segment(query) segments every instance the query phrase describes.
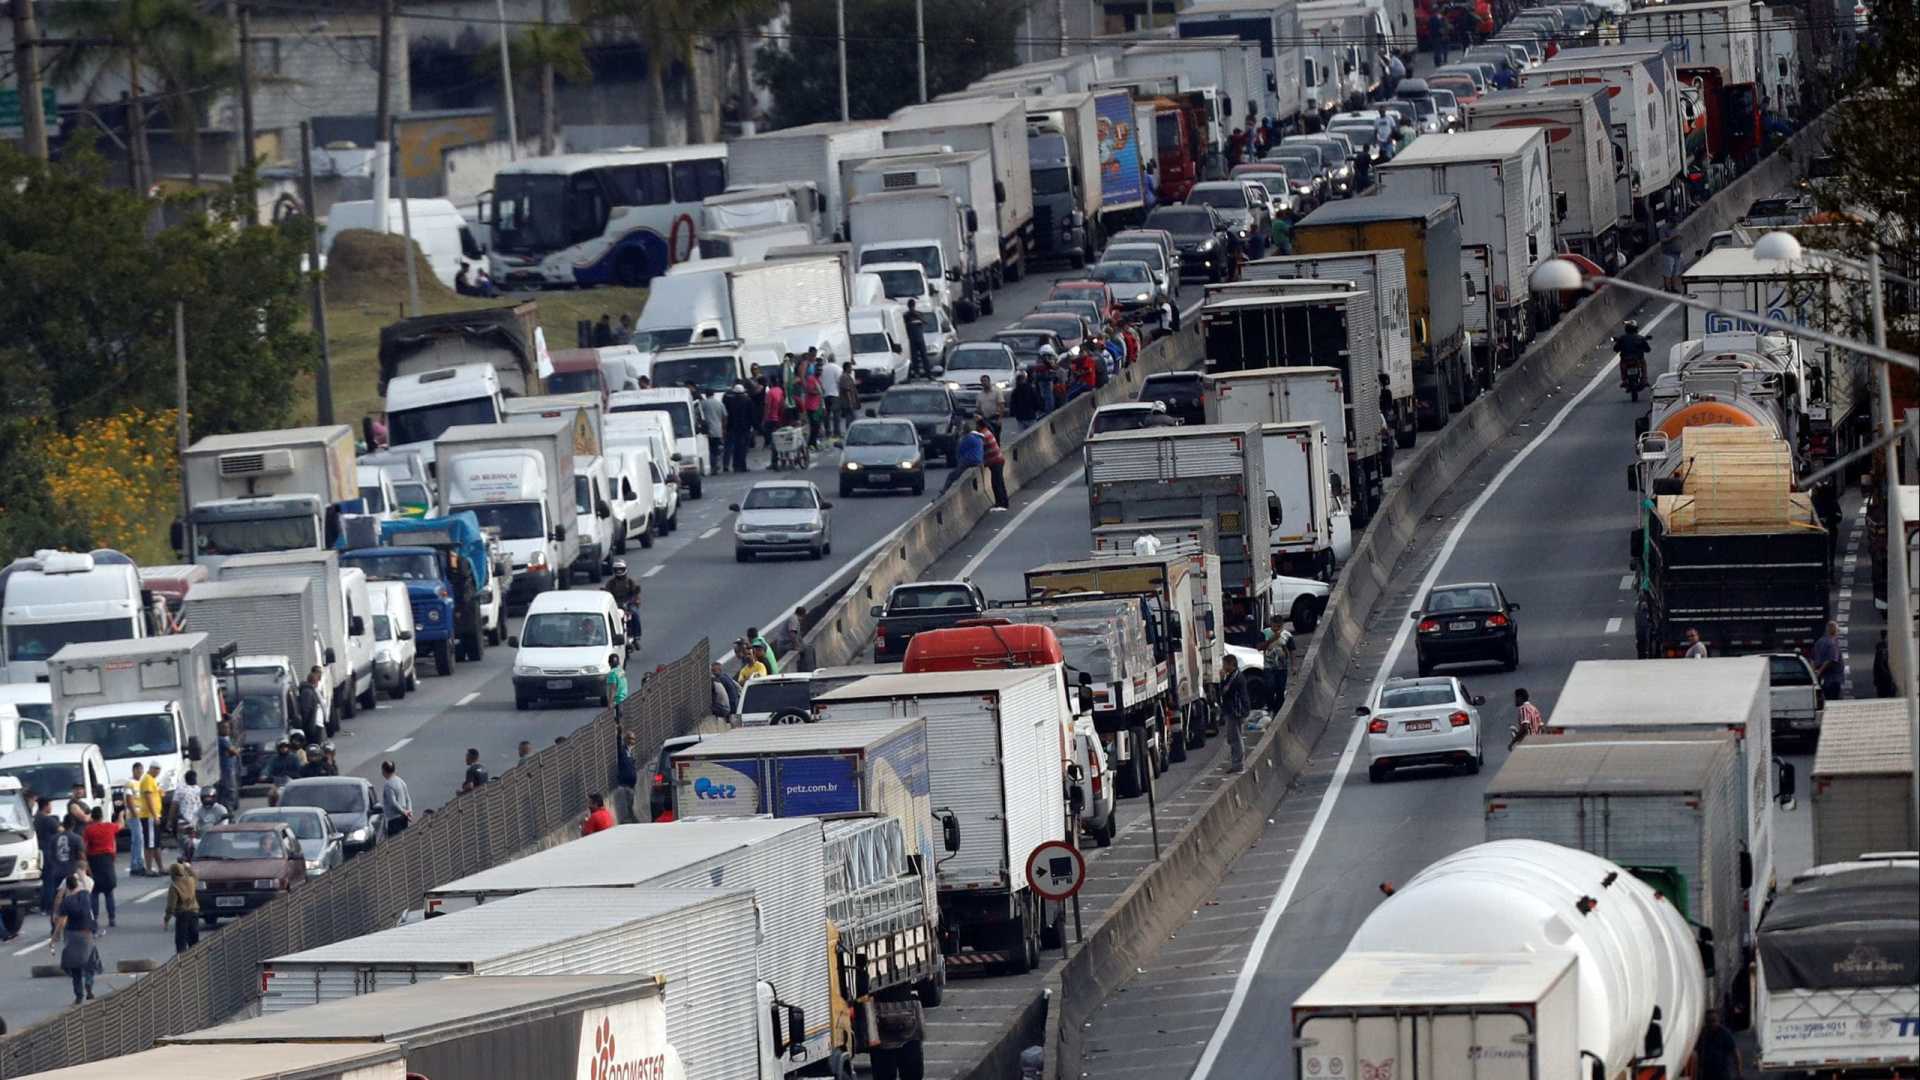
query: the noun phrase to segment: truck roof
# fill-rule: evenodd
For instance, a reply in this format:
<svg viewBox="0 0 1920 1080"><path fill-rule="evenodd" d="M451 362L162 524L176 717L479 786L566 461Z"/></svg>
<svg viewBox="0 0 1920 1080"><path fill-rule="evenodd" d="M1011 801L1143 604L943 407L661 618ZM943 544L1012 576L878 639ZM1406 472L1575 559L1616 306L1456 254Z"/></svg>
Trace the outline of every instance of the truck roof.
<svg viewBox="0 0 1920 1080"><path fill-rule="evenodd" d="M1169 438L1185 438L1228 435L1253 436L1257 431L1257 425L1250 423L1240 424L1221 423L1217 424L1186 425L1100 433L1087 440L1088 443L1099 442L1157 441ZM1341 293L1336 295L1348 297L1352 294Z"/></svg>
<svg viewBox="0 0 1920 1080"><path fill-rule="evenodd" d="M1026 668L978 671L909 673L871 676L814 698L815 704L892 697L949 695L1000 692L1015 688L1032 680L1052 677L1050 669Z"/></svg>
<svg viewBox="0 0 1920 1080"><path fill-rule="evenodd" d="M703 758L733 754L790 753L814 751L846 751L868 749L924 724L923 718L911 718L838 722L830 724L784 724L740 729L703 736L700 742L676 752L675 758Z"/></svg>
<svg viewBox="0 0 1920 1080"><path fill-rule="evenodd" d="M201 582L191 588L185 598L189 601L214 600L262 596L296 595L304 593L308 589L309 579L289 576L252 578Z"/></svg>
<svg viewBox="0 0 1920 1080"><path fill-rule="evenodd" d="M1732 759L1734 736L1729 732L1710 732L1691 740L1642 740L1629 737L1573 736L1530 740L1515 748L1485 789L1485 798L1605 794L1610 795L1694 795L1710 787L1723 758Z"/></svg>
<svg viewBox="0 0 1920 1080"><path fill-rule="evenodd" d="M1610 67L1643 61L1649 57L1666 54L1667 46L1663 44L1649 44L1637 46L1624 41L1614 45L1560 49L1554 58L1528 69L1527 74L1567 70L1579 70L1600 67Z"/></svg>
<svg viewBox="0 0 1920 1080"><path fill-rule="evenodd" d="M346 425L331 425L205 436L189 447L187 454L213 453L254 449L264 446L276 446L310 444L324 445L337 439L344 439L350 442L354 439L353 429Z"/></svg>
<svg viewBox="0 0 1920 1080"><path fill-rule="evenodd" d="M358 1070L393 1062L404 1064L402 1047L356 1043L346 1045L310 1042L289 1042L264 1055L257 1046L198 1046L164 1045L130 1054L59 1069L31 1074L39 1080L115 1080L132 1074L146 1080L207 1080L216 1076L226 1080L335 1080L344 1075L361 1075Z"/></svg>
<svg viewBox="0 0 1920 1080"><path fill-rule="evenodd" d="M468 1029L483 1030L532 1014L562 1014L633 998L659 995L660 981L653 975L551 975L514 977L488 976L435 980L348 997L166 1037L161 1044L372 1042L435 1042L457 1037Z"/></svg>
<svg viewBox="0 0 1920 1080"><path fill-rule="evenodd" d="M431 895L454 896L549 889L559 884L580 888L633 886L685 866L795 832L810 830L817 838L822 824L815 818L745 818L736 820L704 821L696 825L623 825L460 878L431 890Z"/></svg>
<svg viewBox="0 0 1920 1080"><path fill-rule="evenodd" d="M1913 767L1911 736L1905 698L1875 699L1827 700L1823 714L1812 773L1814 777L1849 775L1910 775Z"/></svg>
<svg viewBox="0 0 1920 1080"><path fill-rule="evenodd" d="M550 418L527 416L522 418L495 424L459 425L449 428L435 443L441 447L473 442L491 442L509 439L534 439L570 435L574 426L572 418Z"/></svg>
<svg viewBox="0 0 1920 1080"><path fill-rule="evenodd" d="M930 148L926 153L910 153L869 158L854 167L853 171L861 173L877 173L921 167L937 167L946 165L965 164L982 157L989 157L988 152L983 150L967 150L945 151ZM918 148L902 148L909 150Z"/></svg>
<svg viewBox="0 0 1920 1080"><path fill-rule="evenodd" d="M1488 1004L1498 1005L1521 1001L1538 1001L1554 984L1569 975L1577 957L1571 952L1515 953L1452 954L1380 953L1351 953L1341 956L1294 1003L1294 1009L1416 1005Z"/></svg>
<svg viewBox="0 0 1920 1080"><path fill-rule="evenodd" d="M1545 140L1544 131L1533 127L1515 127L1455 132L1444 138L1417 139L1389 162L1378 167L1383 170L1400 168L1411 165L1465 163L1512 155L1521 152L1531 142Z"/></svg>
<svg viewBox="0 0 1920 1080"><path fill-rule="evenodd" d="M64 664L108 661L116 659L136 660L149 657L170 657L184 655L204 647L208 640L208 634L196 632L130 639L66 644L50 660Z"/></svg>
<svg viewBox="0 0 1920 1080"><path fill-rule="evenodd" d="M1019 114L1023 135L1026 106L1023 100L1014 98L968 98L951 101L909 105L895 111L884 124L889 130L909 130L998 121L1011 112Z"/></svg>
<svg viewBox="0 0 1920 1080"><path fill-rule="evenodd" d="M1509 89L1474 101L1466 107L1470 118L1476 111L1499 111L1503 113L1512 108L1524 108L1538 104L1545 104L1558 100L1587 100L1605 93L1607 88L1599 84L1568 85Z"/></svg>
<svg viewBox="0 0 1920 1080"><path fill-rule="evenodd" d="M1699 659L1583 660L1575 663L1553 709L1548 726L1670 726L1678 724L1716 727L1743 724L1751 720L1753 699L1765 699L1769 691L1768 660L1763 656Z"/></svg>
<svg viewBox="0 0 1920 1080"><path fill-rule="evenodd" d="M1208 299L1204 304L1203 311L1224 311L1282 306L1299 306L1328 302L1349 302L1369 294L1357 289L1329 289L1325 291L1279 291L1264 294L1235 296L1231 294Z"/></svg>
<svg viewBox="0 0 1920 1080"><path fill-rule="evenodd" d="M1718 248L1708 252L1684 271L1682 277L1687 280L1726 279L1780 279L1799 276L1814 277L1836 274L1844 276L1857 276L1857 272L1824 257L1817 251L1806 251L1800 259L1784 266L1779 260L1763 260L1755 256L1755 248L1730 246Z"/></svg>
<svg viewBox="0 0 1920 1080"><path fill-rule="evenodd" d="M1244 381L1290 380L1305 377L1321 377L1342 375L1338 368L1309 365L1255 369L1205 374L1203 378L1210 383Z"/></svg>
<svg viewBox="0 0 1920 1080"><path fill-rule="evenodd" d="M1419 218L1430 220L1438 216L1458 213L1458 199L1454 196L1376 196L1335 201L1324 204L1302 219L1299 225L1303 227L1325 224L1346 224Z"/></svg>

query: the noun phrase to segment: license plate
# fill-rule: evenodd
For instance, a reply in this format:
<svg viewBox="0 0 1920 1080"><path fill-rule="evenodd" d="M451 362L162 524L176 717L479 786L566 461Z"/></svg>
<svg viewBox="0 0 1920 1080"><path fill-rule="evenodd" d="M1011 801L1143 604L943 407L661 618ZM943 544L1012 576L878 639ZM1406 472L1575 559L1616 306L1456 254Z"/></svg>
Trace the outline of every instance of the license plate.
<svg viewBox="0 0 1920 1080"><path fill-rule="evenodd" d="M246 902L246 898L241 896L221 896L215 898L215 906L225 908L244 907Z"/></svg>
<svg viewBox="0 0 1920 1080"><path fill-rule="evenodd" d="M1414 720L1405 723L1403 730L1408 731L1426 731L1432 729L1432 721L1428 720Z"/></svg>
<svg viewBox="0 0 1920 1080"><path fill-rule="evenodd" d="M546 687L551 690L563 690L570 689L572 685L571 680L559 679L547 680Z"/></svg>
<svg viewBox="0 0 1920 1080"><path fill-rule="evenodd" d="M763 537L767 542L774 543L782 543L787 542L788 538L786 534L767 534Z"/></svg>
<svg viewBox="0 0 1920 1080"><path fill-rule="evenodd" d="M1477 621L1467 620L1449 622L1448 629L1456 631L1464 631L1477 629L1478 625Z"/></svg>

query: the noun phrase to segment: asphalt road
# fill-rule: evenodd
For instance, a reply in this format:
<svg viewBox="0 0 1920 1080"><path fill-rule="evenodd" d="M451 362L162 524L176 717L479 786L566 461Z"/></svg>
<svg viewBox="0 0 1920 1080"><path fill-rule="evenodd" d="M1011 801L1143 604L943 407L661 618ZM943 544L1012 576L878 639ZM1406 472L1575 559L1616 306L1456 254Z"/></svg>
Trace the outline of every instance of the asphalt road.
<svg viewBox="0 0 1920 1080"><path fill-rule="evenodd" d="M832 488L838 455L818 455L807 474L838 502L833 524L833 553L824 560L763 559L744 566L733 561L728 504L737 502L751 484L765 478L766 451L755 451L749 474L709 476L704 499L683 503L677 531L646 551L634 545L624 558L643 586L644 646L628 665L629 679L681 655L704 635L718 655L749 627L776 627L797 605L816 603L851 576L878 544L924 503L908 495L868 495L840 501ZM441 805L456 793L464 775L464 751L474 747L495 776L514 766L521 739L541 747L576 729L593 715L587 706L515 710L510 676L512 649L490 648L479 664L462 664L446 679L429 675L430 664L422 660L419 689L398 703L382 698L377 709L350 720L335 738L343 771L379 782L381 761L393 759L420 809ZM126 911L99 943L106 969L95 990L106 994L138 977L111 973L121 959L164 960L172 951L172 933L160 926L165 897L160 879L128 877L128 856L122 855L116 900ZM0 950L0 1016L15 1029L61 1011L72 1001L65 978L34 980L30 967L49 963L45 920L30 915L21 937ZM1069 269L1047 267L996 293L996 314L959 328L962 339L982 339L1026 314ZM946 476L937 468L929 474L929 498ZM1182 303L1193 304L1201 292L1196 286L1183 291ZM261 798L242 800L246 806L265 805Z"/></svg>

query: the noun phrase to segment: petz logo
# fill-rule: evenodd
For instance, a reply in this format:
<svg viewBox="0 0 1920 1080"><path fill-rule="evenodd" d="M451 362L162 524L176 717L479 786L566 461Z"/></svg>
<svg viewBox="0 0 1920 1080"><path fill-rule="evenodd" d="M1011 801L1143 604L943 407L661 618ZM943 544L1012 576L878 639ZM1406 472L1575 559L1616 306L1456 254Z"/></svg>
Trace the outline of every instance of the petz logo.
<svg viewBox="0 0 1920 1080"><path fill-rule="evenodd" d="M665 1055L659 1054L631 1061L617 1061L617 1048L611 1022L603 1019L595 1034L594 1057L588 1069L589 1080L662 1080L665 1075Z"/></svg>
<svg viewBox="0 0 1920 1080"><path fill-rule="evenodd" d="M730 800L735 798L737 790L736 785L716 783L708 778L701 777L695 781L694 788L696 799L705 800Z"/></svg>

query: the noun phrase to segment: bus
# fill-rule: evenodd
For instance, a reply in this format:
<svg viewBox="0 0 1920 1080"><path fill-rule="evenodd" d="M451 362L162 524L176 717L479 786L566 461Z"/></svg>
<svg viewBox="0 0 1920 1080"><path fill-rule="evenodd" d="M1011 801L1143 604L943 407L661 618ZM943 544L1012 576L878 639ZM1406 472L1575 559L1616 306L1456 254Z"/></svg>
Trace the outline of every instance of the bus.
<svg viewBox="0 0 1920 1080"><path fill-rule="evenodd" d="M490 274L497 285L511 288L603 285L644 286L675 264L697 255L701 202L727 187L727 150L725 144L704 144L662 149L618 149L533 159L504 166L496 174L492 193L485 197L491 229Z"/></svg>

